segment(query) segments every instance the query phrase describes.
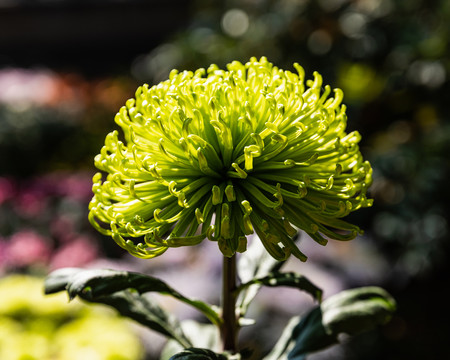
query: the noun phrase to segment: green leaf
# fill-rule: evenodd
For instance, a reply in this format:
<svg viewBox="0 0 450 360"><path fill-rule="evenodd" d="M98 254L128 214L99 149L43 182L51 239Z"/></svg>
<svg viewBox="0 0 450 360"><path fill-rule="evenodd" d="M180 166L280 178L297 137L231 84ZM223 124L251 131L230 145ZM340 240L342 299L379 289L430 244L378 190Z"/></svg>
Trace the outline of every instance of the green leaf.
<svg viewBox="0 0 450 360"><path fill-rule="evenodd" d="M227 357L225 355L219 354L207 349L195 348L189 348L171 357L170 360L227 360Z"/></svg>
<svg viewBox="0 0 450 360"><path fill-rule="evenodd" d="M178 342L182 347L187 347L192 345L182 330L178 321L175 317L169 314L156 304L143 296L129 290L123 290L110 295L87 300L93 302L108 305L116 309L122 316L126 316L155 331Z"/></svg>
<svg viewBox="0 0 450 360"><path fill-rule="evenodd" d="M215 326L210 324L203 324L190 319L181 322L181 328L191 343L193 347L200 348L209 349L213 351L219 351L222 345L221 342L219 329ZM173 355L183 351L184 349L179 343L173 340L169 340L164 347L159 360L169 360Z"/></svg>
<svg viewBox="0 0 450 360"><path fill-rule="evenodd" d="M92 291L92 287L82 287L82 279L89 279L85 270L73 268L64 268L56 271L50 274L45 281L45 293L48 294L64 291L70 287L70 298L79 297L90 302L103 304L113 307L122 315L130 318L155 331L176 341L184 347L188 347L192 345L181 329L180 324L176 318L167 313L158 305L154 303L134 290L130 289L121 290L113 292L101 293L97 291ZM105 274L105 271L98 271L96 275ZM97 271L89 271L92 276Z"/></svg>
<svg viewBox="0 0 450 360"><path fill-rule="evenodd" d="M318 307L313 310L295 326L292 332L292 337L293 343L288 352L286 360L303 360L309 352L310 353L324 349L338 342L337 335L339 334L331 335L326 333L322 321L322 309Z"/></svg>
<svg viewBox="0 0 450 360"><path fill-rule="evenodd" d="M293 336L292 331L296 327L300 320L300 316L296 316L292 317L286 326L276 344L268 355L264 357L264 360L283 360L287 359L287 354L294 345L294 341L292 340Z"/></svg>
<svg viewBox="0 0 450 360"><path fill-rule="evenodd" d="M379 325L387 323L390 319L396 308L395 300L384 290L378 287L363 287L344 291L325 300L322 304L311 311L302 319L295 318L290 322L272 351L264 360L304 360L309 353L321 350L338 342L338 335L342 333L353 335L369 330Z"/></svg>
<svg viewBox="0 0 450 360"><path fill-rule="evenodd" d="M268 275L272 272L279 271L285 262L276 260L270 255L264 247L259 239L255 236L250 246L241 256L237 266L238 273L240 280L244 283L249 282L255 278L262 278ZM257 283L248 286L240 292L237 301L237 306L240 316L244 316L247 311L250 304L263 284Z"/></svg>
<svg viewBox="0 0 450 360"><path fill-rule="evenodd" d="M284 273L276 272L262 278L257 278L250 281L239 286L237 291L241 291L246 288L255 284L268 286L271 287L276 287L283 286L295 288L307 292L320 302L322 295L322 290L315 285L305 277L301 275L291 272Z"/></svg>
<svg viewBox="0 0 450 360"><path fill-rule="evenodd" d="M78 295L89 301L93 301L101 296L106 296L127 289L134 289L140 294L148 292L157 292L165 295L169 295L183 302L192 306L201 312L214 324L219 326L222 321L217 311L211 306L201 301L187 298L161 280L147 275L132 272L109 270L87 270L72 268L66 268L55 271L48 276L45 283L45 290L47 294L63 290L67 290L68 294L71 299Z"/></svg>
<svg viewBox="0 0 450 360"><path fill-rule="evenodd" d="M383 289L378 287L366 287L344 291L324 301L321 306L323 314L322 318L327 334L331 334L346 333L352 335L368 330L379 324L386 324L391 318L396 309L396 303L392 296Z"/></svg>

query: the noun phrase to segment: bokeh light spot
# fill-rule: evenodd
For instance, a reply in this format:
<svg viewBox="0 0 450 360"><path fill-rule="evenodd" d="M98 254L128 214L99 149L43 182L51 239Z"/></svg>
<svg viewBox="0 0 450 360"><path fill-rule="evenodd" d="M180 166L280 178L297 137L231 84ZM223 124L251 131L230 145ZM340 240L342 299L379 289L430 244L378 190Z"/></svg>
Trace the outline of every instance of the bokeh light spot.
<svg viewBox="0 0 450 360"><path fill-rule="evenodd" d="M432 239L438 238L445 235L447 232L447 221L443 216L436 214L430 214L425 217L423 221L424 225L424 231L427 236Z"/></svg>
<svg viewBox="0 0 450 360"><path fill-rule="evenodd" d="M313 32L309 37L307 43L308 47L313 54L319 55L323 55L330 51L332 44L332 40L330 35L325 31L320 29Z"/></svg>
<svg viewBox="0 0 450 360"><path fill-rule="evenodd" d="M393 123L389 128L389 136L392 142L399 144L405 143L411 139L412 134L412 130L410 125L407 121L403 120L401 120Z"/></svg>
<svg viewBox="0 0 450 360"><path fill-rule="evenodd" d="M445 82L446 78L446 72L444 67L441 62L437 61L417 60L411 64L408 70L408 79L415 84L419 85L423 85L430 88L438 88Z"/></svg>
<svg viewBox="0 0 450 360"><path fill-rule="evenodd" d="M367 22L367 17L361 13L353 12L345 12L339 19L339 24L343 33L347 36L351 38L358 38L364 35L365 31Z"/></svg>
<svg viewBox="0 0 450 360"><path fill-rule="evenodd" d="M249 19L247 14L243 10L237 9L231 9L223 15L221 23L223 31L228 35L232 37L239 37L243 35L247 32L249 25Z"/></svg>

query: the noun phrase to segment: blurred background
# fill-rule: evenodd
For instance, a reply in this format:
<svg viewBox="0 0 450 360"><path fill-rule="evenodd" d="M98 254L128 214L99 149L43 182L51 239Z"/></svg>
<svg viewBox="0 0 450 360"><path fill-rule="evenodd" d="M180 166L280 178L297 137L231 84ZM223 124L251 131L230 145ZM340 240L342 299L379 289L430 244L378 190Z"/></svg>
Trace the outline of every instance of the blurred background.
<svg viewBox="0 0 450 360"><path fill-rule="evenodd" d="M137 260L124 253L112 240L95 233L87 221L87 206L90 199L94 156L99 152L107 133L115 128L114 115L141 83L154 84L167 78L171 68L194 70L215 63L221 67L233 60L245 62L252 56L264 56L281 68L292 70L293 61L302 64L309 79L316 70L322 74L326 84L343 89L349 117L348 128L362 133L361 151L374 167L374 182L370 192L375 206L351 215L349 219L365 229L365 235L349 243L331 242L325 249L305 240L301 247L310 259L305 265L290 261L287 266L306 275L323 288L325 297L347 288L368 285L381 285L395 296L399 310L389 325L351 339L342 338L342 344L313 355L309 359L449 359L450 309L444 298L449 278L449 258L450 50L450 1L444 0L93 0L0 0L0 335L0 359L54 359L157 359L163 339L140 327L94 309L60 299L64 305L47 305L36 282L52 270L68 266L123 269L146 272L163 278L184 294L218 303L217 279L220 269L216 244L170 250L162 257L151 261ZM244 345L257 348L254 359L261 358L275 342L288 317L303 313L315 304L307 296L294 291L266 289L258 297L250 312L259 319L256 325L241 332ZM86 333L102 334L108 328L112 339L125 339L123 347L137 349L124 354L99 338L94 344ZM163 297L163 305L185 319L199 315ZM76 338L77 351L53 344L63 344L65 337ZM87 321L101 317L118 320L117 327L102 324L103 320Z"/></svg>

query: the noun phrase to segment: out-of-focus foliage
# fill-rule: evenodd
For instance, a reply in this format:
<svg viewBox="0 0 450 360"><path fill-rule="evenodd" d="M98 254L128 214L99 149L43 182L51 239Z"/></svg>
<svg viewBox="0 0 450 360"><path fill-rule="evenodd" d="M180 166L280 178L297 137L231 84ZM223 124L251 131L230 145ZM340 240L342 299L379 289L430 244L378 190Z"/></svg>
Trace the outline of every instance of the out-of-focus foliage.
<svg viewBox="0 0 450 360"><path fill-rule="evenodd" d="M178 33L173 40L161 45L147 55L137 59L133 67L134 74L141 79L153 82L165 79L172 68L193 69L214 62L221 66L232 60L245 60L252 56L266 56L281 67L287 67L297 60L306 70L319 69L326 78L333 74L349 98L365 101L375 98L387 86L412 84L438 88L445 82L449 51L447 41L450 35L445 21L450 15L449 4L445 1L361 0L357 1L341 0L246 0L242 1L232 0L220 1L198 0L193 3L193 17L188 30Z"/></svg>
<svg viewBox="0 0 450 360"><path fill-rule="evenodd" d="M96 151L104 136L104 130L111 127L111 117L121 105L124 98L128 98L134 91L136 86L132 80L120 77L102 78L89 81L80 74L72 73L59 73L46 69L24 69L6 68L0 70L0 153L0 175L5 174L26 177L58 169L78 170L91 168L92 154Z"/></svg>
<svg viewBox="0 0 450 360"><path fill-rule="evenodd" d="M449 231L448 227L449 203L450 198L447 184L449 175L450 133L450 124L424 124L399 120L390 125L387 130L374 136L373 163L377 170L377 175L371 191L378 206L371 213L371 220L368 224L371 228L379 246L391 263L396 264L392 275L401 277L397 280L403 281L405 276L425 275L434 269L444 266L447 260ZM434 111L429 107L418 110L420 117L422 112ZM430 121L437 114L422 114L431 117L423 120Z"/></svg>
<svg viewBox="0 0 450 360"><path fill-rule="evenodd" d="M143 348L138 338L133 332L129 324L105 309L85 305L80 302L75 301L68 305L66 296L60 294L44 297L42 288L43 279L35 277L20 275L11 275L0 280L0 359L5 360L15 360L19 359L36 360L138 360L143 358Z"/></svg>

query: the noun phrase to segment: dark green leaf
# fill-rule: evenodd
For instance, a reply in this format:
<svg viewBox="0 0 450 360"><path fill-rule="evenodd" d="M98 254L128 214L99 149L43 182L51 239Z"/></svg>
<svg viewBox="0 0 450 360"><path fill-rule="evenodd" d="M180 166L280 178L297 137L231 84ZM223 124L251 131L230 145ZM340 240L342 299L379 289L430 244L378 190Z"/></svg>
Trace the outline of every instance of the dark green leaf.
<svg viewBox="0 0 450 360"><path fill-rule="evenodd" d="M195 348L189 348L180 353L177 354L171 357L170 360L227 360L227 357L225 355L219 354L207 349Z"/></svg>
<svg viewBox="0 0 450 360"><path fill-rule="evenodd" d="M111 286L110 291L98 291L97 286L107 288L107 284L98 283L98 277L105 275L107 279L111 272L107 270L93 271L83 270L75 268L66 268L55 271L46 278L45 283L45 293L49 294L61 291L67 290L71 299L78 295L81 298L90 302L105 304L114 308L122 315L130 318L138 322L163 335L173 339L185 347L193 346L181 330L180 324L174 317L167 313L155 303L151 301L137 292L129 289L120 290L120 287ZM93 276L97 276L96 281L91 282L89 286L83 285L83 281L88 281Z"/></svg>
<svg viewBox="0 0 450 360"><path fill-rule="evenodd" d="M265 360L276 360L287 359L287 353L294 345L293 336L292 332L299 322L300 318L299 316L294 316L296 317L291 318L289 322L286 326L276 344L273 348L271 352L263 359Z"/></svg>
<svg viewBox="0 0 450 360"><path fill-rule="evenodd" d="M301 275L292 272L284 273L276 272L268 275L262 278L257 278L250 281L241 285L238 289L238 292L246 288L255 284L268 286L271 287L277 287L281 286L292 287L301 290L305 291L312 295L315 300L321 301L322 294L322 290L315 285L305 277Z"/></svg>
<svg viewBox="0 0 450 360"><path fill-rule="evenodd" d="M344 291L324 301L321 306L323 314L323 323L327 333L331 334L346 333L352 335L371 329L376 325L388 323L396 309L396 305L395 301L384 289L377 287L365 287Z"/></svg>
<svg viewBox="0 0 450 360"><path fill-rule="evenodd" d="M153 330L178 342L181 346L186 347L192 345L183 332L178 321L175 317L171 316L155 303L152 302L147 298L129 290L123 290L107 296L101 296L95 299L90 298L88 301L108 305L116 309L122 315L128 317Z"/></svg>
<svg viewBox="0 0 450 360"><path fill-rule="evenodd" d="M303 360L307 354L313 352L324 349L338 342L337 337L338 334L333 335L327 334L322 322L322 309L318 307L314 309L303 319L299 323L293 330L292 333L293 348L288 353L287 360Z"/></svg>
<svg viewBox="0 0 450 360"><path fill-rule="evenodd" d="M45 290L47 294L60 291L66 289L71 299L78 295L89 301L95 301L98 297L110 295L116 292L128 289L134 289L140 294L148 292L157 292L165 295L169 295L179 300L192 306L204 314L210 321L216 325L221 324L221 319L217 311L207 304L201 301L187 298L172 288L161 280L147 275L132 272L109 270L86 270L71 268L68 268L55 271L48 276L45 283Z"/></svg>
<svg viewBox="0 0 450 360"><path fill-rule="evenodd" d="M336 343L337 337L326 334L321 320L322 316L321 307L316 307L303 318L295 317L288 325L273 350L264 360L303 360L308 353L320 350Z"/></svg>
<svg viewBox="0 0 450 360"><path fill-rule="evenodd" d="M50 294L62 291L65 291L68 283L71 278L80 272L80 268L63 268L55 271L50 274L45 280L44 286L45 294Z"/></svg>
<svg viewBox="0 0 450 360"><path fill-rule="evenodd" d="M343 333L353 335L373 328L389 321L396 307L395 300L383 289L376 287L363 287L344 291L327 299L318 307L309 312L304 318L299 321L295 320L289 323L286 330L273 350L264 360L278 360L282 359L295 360L304 360L307 354L323 349L338 342L338 334Z"/></svg>

